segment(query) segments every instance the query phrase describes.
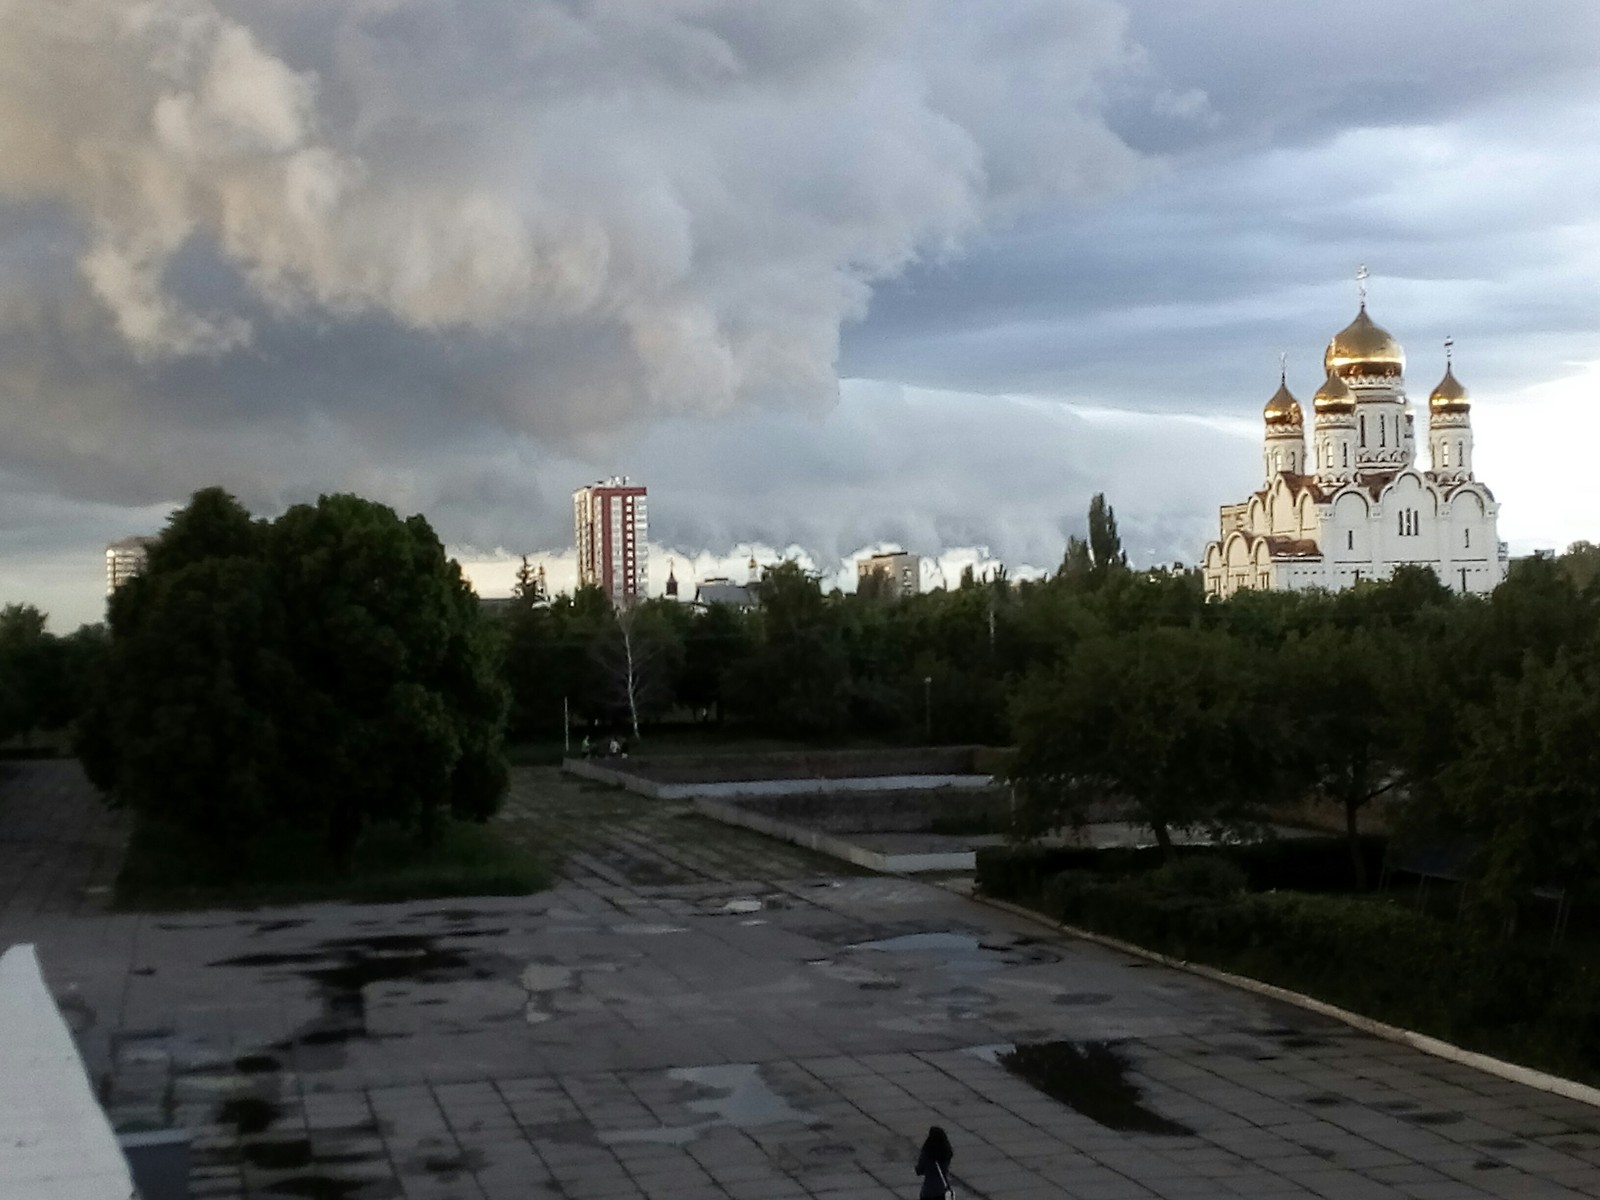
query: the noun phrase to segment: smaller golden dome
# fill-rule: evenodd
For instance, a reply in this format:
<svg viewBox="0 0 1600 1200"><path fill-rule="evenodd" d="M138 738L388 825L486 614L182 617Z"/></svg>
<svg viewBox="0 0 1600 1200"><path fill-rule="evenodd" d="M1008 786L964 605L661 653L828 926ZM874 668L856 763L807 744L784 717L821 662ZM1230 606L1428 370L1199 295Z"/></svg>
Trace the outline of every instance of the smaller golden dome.
<svg viewBox="0 0 1600 1200"><path fill-rule="evenodd" d="M1286 386L1286 380L1281 379L1279 388L1264 407L1263 414L1266 426L1276 428L1298 428L1303 426L1303 411L1299 403Z"/></svg>
<svg viewBox="0 0 1600 1200"><path fill-rule="evenodd" d="M1314 395L1313 402L1315 412L1319 414L1342 414L1355 412L1356 396L1336 370L1330 369L1327 379Z"/></svg>
<svg viewBox="0 0 1600 1200"><path fill-rule="evenodd" d="M1403 373L1405 360L1401 346L1393 337L1370 319L1363 303L1355 319L1331 340L1324 359L1325 369L1331 373L1336 371L1345 378L1353 376L1398 376Z"/></svg>
<svg viewBox="0 0 1600 1200"><path fill-rule="evenodd" d="M1469 411L1470 405L1469 393L1453 374L1453 368L1449 364L1443 378L1430 395L1429 406L1431 413L1464 413Z"/></svg>

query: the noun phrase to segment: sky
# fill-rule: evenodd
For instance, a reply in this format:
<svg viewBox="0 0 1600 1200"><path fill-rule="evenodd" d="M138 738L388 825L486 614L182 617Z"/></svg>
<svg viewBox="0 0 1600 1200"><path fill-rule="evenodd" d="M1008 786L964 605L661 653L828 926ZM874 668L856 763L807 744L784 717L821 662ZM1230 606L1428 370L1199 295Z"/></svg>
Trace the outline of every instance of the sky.
<svg viewBox="0 0 1600 1200"><path fill-rule="evenodd" d="M829 0L760 5L732 0L0 0L0 601L39 604L59 632L102 616L106 542L153 531L196 489L219 483L262 516L328 492L352 491L427 517L485 594L503 593L521 553L569 575L572 489L617 473L649 485L655 589L667 574L743 576L748 558L793 555L844 583L856 552L895 545L929 557L929 584L971 562L1050 570L1096 491L1108 494L1135 563L1196 562L1224 504L1260 484L1260 407L1276 388L1280 353L1303 401L1320 383L1320 349L1356 312L1355 268L1368 265L1369 312L1406 347L1408 390L1422 400L1442 373L1445 337L1474 402L1477 472L1501 500L1500 531L1516 553L1600 537L1600 486L1566 457L1600 444L1600 6L1581 0L1528 5L1353 0L1333 9L1242 0Z"/></svg>

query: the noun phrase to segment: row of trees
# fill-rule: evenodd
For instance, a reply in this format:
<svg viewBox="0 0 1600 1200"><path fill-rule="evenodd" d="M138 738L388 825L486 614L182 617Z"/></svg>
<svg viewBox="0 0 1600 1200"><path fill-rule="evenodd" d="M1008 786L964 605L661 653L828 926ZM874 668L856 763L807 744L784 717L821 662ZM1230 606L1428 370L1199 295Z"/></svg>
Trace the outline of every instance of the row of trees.
<svg viewBox="0 0 1600 1200"><path fill-rule="evenodd" d="M45 614L32 605L12 604L0 609L0 744L16 739L24 750L31 747L38 736L64 732L81 711L104 657L106 638L103 626L86 626L62 638L47 631Z"/></svg>
<svg viewBox="0 0 1600 1200"><path fill-rule="evenodd" d="M1119 628L1081 624L1055 662L1027 672L1013 690L1014 776L1032 829L1069 825L1109 797L1135 805L1165 846L1180 825L1248 825L1273 802L1319 794L1343 807L1358 882L1363 866L1355 841L1361 812L1380 796L1393 796L1403 840L1448 851L1478 877L1480 897L1502 910L1539 885L1581 890L1600 874L1600 548L1579 544L1561 558L1521 560L1492 597L1457 597L1424 568L1402 569L1390 580L1334 594L1244 593L1186 618L1177 606L1148 609L1149 623Z"/></svg>
<svg viewBox="0 0 1600 1200"><path fill-rule="evenodd" d="M670 716L734 725L775 736L807 738L855 737L993 743L1008 739L1008 690L1032 665L1053 660L1080 625L1146 624L1168 609L1188 620L1205 608L1198 579L1184 572L1129 572L1110 506L1099 496L1090 509L1090 539L1071 539L1062 569L1051 581L1016 582L999 573L980 581L968 570L957 587L898 600L868 585L856 593L824 592L817 576L790 561L768 569L755 589L760 604L748 613L721 604L702 609L660 599L616 612L597 588L543 604L530 583L521 587L501 622L506 678L513 694L512 737L538 741L559 735L564 720L632 731Z"/></svg>
<svg viewBox="0 0 1600 1200"><path fill-rule="evenodd" d="M1069 825L1106 800L1136 805L1165 845L1179 826L1251 822L1272 802L1316 794L1341 804L1353 840L1367 805L1390 795L1420 835L1467 849L1493 894L1508 898L1540 883L1574 886L1600 866L1600 550L1580 543L1560 558L1521 560L1491 598L1457 597L1421 568L1337 594L1248 593L1208 604L1194 572L1129 569L1110 506L1096 496L1084 538L1071 538L1059 571L1043 581L963 578L959 587L898 601L876 593L824 593L816 577L788 562L765 573L753 612L653 601L619 612L595 589L543 604L529 576L502 617L490 623L427 523L351 496L332 496L261 522L215 488L196 495L151 549L147 571L111 598L108 627L54 639L35 609L0 612L0 735L61 726L78 713L78 746L92 777L121 803L235 846L265 827L288 824L318 834L334 856L347 856L368 821L391 820L428 832L445 812L475 817L492 811L506 784L500 738L554 740L567 720L638 732L670 715L790 737L1014 743L1023 818L1034 831Z"/></svg>

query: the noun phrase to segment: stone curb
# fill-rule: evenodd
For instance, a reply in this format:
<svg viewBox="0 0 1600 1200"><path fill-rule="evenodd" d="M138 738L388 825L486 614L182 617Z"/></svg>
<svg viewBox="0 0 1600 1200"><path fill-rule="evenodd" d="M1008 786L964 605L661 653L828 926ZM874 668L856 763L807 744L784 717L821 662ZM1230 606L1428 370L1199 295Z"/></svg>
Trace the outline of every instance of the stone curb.
<svg viewBox="0 0 1600 1200"><path fill-rule="evenodd" d="M1034 922L1068 936L1096 944L1332 1018L1358 1030L1512 1082L1600 1108L1600 1089L1465 1049L1436 1038L1369 1018L1298 992L1189 961L1176 959L1108 936L1055 921L1035 911L1013 903L953 888L974 901Z"/></svg>

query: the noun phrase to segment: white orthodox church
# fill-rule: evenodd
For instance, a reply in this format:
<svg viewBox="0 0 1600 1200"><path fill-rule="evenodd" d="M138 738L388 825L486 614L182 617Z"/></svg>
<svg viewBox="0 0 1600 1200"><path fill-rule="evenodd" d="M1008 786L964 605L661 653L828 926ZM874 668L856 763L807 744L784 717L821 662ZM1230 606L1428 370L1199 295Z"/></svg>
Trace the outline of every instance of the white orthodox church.
<svg viewBox="0 0 1600 1200"><path fill-rule="evenodd" d="M1411 564L1431 567L1443 583L1460 592L1488 593L1505 577L1507 552L1497 538L1497 502L1472 471L1473 446L1468 393L1454 376L1446 342L1446 369L1428 404L1429 470L1416 469L1414 415L1404 387L1404 354L1397 341L1368 317L1364 293L1357 317L1331 340L1323 360L1327 378L1313 398L1314 421L1308 431L1301 405L1289 391L1285 376L1264 409L1264 485L1245 501L1220 508L1220 535L1204 552L1206 594L1223 598L1241 589L1343 589L1363 579L1386 579L1397 566Z"/></svg>

